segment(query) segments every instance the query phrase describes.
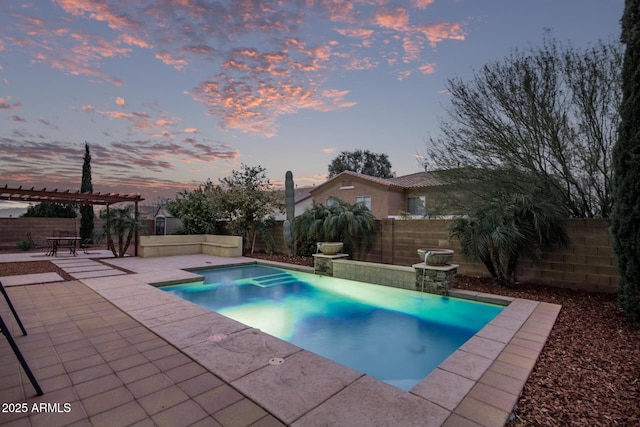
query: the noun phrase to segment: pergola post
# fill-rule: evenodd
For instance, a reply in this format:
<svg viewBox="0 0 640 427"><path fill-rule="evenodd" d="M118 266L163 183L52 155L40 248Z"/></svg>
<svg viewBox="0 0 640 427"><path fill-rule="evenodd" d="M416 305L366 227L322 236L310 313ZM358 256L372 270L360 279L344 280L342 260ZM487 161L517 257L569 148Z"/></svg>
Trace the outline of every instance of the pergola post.
<svg viewBox="0 0 640 427"><path fill-rule="evenodd" d="M134 237L135 243L134 252L134 256L138 257L139 236L138 222L139 220L138 202L136 201L134 205L135 205L134 210L134 223L136 224L135 231L135 239Z"/></svg>

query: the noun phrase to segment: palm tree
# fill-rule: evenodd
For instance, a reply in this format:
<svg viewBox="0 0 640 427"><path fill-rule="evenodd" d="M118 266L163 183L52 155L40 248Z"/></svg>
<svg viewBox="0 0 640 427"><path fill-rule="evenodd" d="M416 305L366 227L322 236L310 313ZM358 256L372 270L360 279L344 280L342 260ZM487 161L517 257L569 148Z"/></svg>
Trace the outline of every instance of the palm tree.
<svg viewBox="0 0 640 427"><path fill-rule="evenodd" d="M360 241L367 248L371 248L378 230L376 219L363 203L350 204L335 198L336 203L331 206L325 206L319 203L313 203L312 207L294 219L293 226L297 242L305 249L320 241L338 241L343 242L345 252L351 253Z"/></svg>
<svg viewBox="0 0 640 427"><path fill-rule="evenodd" d="M137 217L133 205L129 205L123 208L113 208L104 210L100 213L100 217L104 220L104 224L103 235L106 236L108 249L112 251L115 257L124 257L136 232L144 228L144 223ZM113 236L116 235L118 242L118 248L116 249Z"/></svg>
<svg viewBox="0 0 640 427"><path fill-rule="evenodd" d="M456 218L449 228L450 237L458 238L461 245L462 253L469 259L482 262L494 280L502 284L509 284L515 282L515 272L519 258L527 257L538 263L541 259L542 250L555 244L568 245L569 239L566 229L567 212L555 199L534 194L511 194L501 193L480 207L469 218Z"/></svg>

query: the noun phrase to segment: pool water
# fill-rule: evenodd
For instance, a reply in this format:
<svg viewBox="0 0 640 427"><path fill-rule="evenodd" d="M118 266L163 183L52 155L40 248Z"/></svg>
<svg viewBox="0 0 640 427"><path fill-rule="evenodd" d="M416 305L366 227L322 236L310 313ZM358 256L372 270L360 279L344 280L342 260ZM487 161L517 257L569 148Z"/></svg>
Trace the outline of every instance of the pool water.
<svg viewBox="0 0 640 427"><path fill-rule="evenodd" d="M459 347L481 329L502 310L501 306L440 296L259 265L197 270L204 278L203 282L161 287L165 291L238 321L405 390L411 389Z"/></svg>

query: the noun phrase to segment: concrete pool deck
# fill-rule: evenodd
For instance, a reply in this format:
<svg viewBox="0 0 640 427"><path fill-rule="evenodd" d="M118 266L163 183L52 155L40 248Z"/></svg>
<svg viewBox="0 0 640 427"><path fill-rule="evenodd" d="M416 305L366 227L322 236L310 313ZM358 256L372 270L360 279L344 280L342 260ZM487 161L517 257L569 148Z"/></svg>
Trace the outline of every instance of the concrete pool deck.
<svg viewBox="0 0 640 427"><path fill-rule="evenodd" d="M493 320L408 393L375 379L154 288L150 283L172 283L198 279L198 275L181 269L255 262L249 258L224 258L202 255L187 255L178 257L103 259L105 264L134 273L123 275L107 275L108 269L96 270L98 276L79 279L75 282L9 287L8 291L30 334L26 337L13 333L18 345L28 348L27 362L38 361L36 344L29 326L36 328L33 335L45 334L55 344L56 334L36 308L45 305L48 297L51 304L72 305L72 311L84 319L112 317L120 320L101 335L78 335L83 342L88 341L101 360L91 371L100 372L91 381L114 384L104 394L120 390L123 401L116 407L96 409L91 396L85 398L87 385L72 378L64 383L86 415L79 418L95 426L128 408L142 420L152 421L159 425L189 425L201 420L212 420L221 425L272 425L315 426L319 425L476 426L503 426L508 418L560 311L559 305L509 298L509 305ZM104 346L109 336L122 345L127 343L141 354L125 356L146 361L155 367L144 377L143 368L128 367L136 381L128 382L127 376L114 371L111 353L116 345ZM57 392L43 379L44 396L33 398L33 390L23 374L18 376L22 392L18 393L17 386L0 390L1 402L29 401L52 402ZM148 340L166 353L182 362L179 366L157 366L152 359L154 352L142 345ZM5 340L0 340L1 375L17 364ZM168 424L169 412L177 413L192 406L191 418L185 417L180 424ZM181 383L201 378L202 394L184 390ZM459 296L485 301L503 297L459 291ZM3 303L0 307L5 320L14 332L18 329ZM91 313L92 305L107 311L111 314ZM68 287L82 297L74 299L66 295ZM61 360L63 354L54 349L49 357ZM73 374L62 359L62 369L70 378ZM129 425L117 418L109 425ZM11 422L27 419L14 414ZM183 364L190 373L178 373ZM36 419L43 414L30 414L28 419ZM162 384L152 378L159 376L165 380ZM42 371L34 369L37 379ZM153 394L155 406L149 403ZM119 324L128 326L120 331ZM66 270L64 263L56 263Z"/></svg>

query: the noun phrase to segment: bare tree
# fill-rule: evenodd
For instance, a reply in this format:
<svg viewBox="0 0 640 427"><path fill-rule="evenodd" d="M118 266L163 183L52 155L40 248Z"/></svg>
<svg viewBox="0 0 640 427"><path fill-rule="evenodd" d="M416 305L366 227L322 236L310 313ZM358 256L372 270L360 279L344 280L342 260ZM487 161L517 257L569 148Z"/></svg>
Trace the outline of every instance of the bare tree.
<svg viewBox="0 0 640 427"><path fill-rule="evenodd" d="M452 99L446 118L440 121L441 136L427 141L427 160L441 169L456 171L446 175L454 182L472 181L471 191L480 196L491 193L488 189L509 189L522 193L531 188L543 189L563 201L573 217L608 217L611 211L611 156L619 120L618 110L621 99L621 76L622 54L620 45L601 42L582 51L546 36L542 47L515 51L501 61L485 65L468 83L458 78L448 80L447 87Z"/></svg>

